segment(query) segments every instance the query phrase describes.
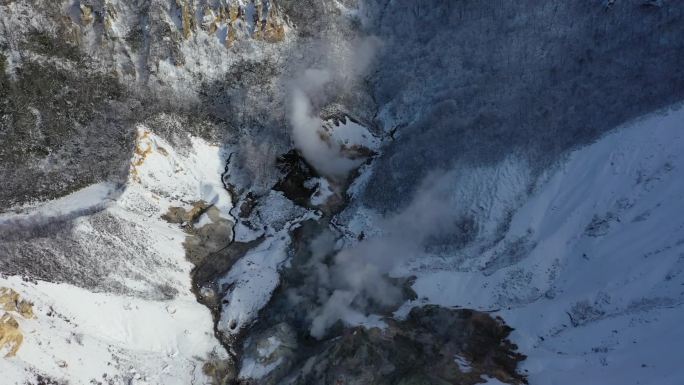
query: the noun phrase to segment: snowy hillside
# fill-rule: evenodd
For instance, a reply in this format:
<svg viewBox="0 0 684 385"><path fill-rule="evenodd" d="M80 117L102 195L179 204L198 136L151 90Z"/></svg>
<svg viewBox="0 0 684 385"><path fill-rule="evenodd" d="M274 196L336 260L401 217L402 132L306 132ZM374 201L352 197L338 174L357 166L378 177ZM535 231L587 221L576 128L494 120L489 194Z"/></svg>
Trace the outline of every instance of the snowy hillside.
<svg viewBox="0 0 684 385"><path fill-rule="evenodd" d="M680 332L684 311L684 220L680 214L684 212L684 108L678 107L641 118L570 154L538 183L530 197L514 214L504 238L479 256L451 268L429 268L443 265L443 258L434 262L420 258L412 271L419 277L413 287L422 301L444 305L493 310L515 328L513 339L529 357L522 367L529 372L531 384L678 384L684 376L680 363L684 333ZM510 184L510 180L502 178L497 183Z"/></svg>

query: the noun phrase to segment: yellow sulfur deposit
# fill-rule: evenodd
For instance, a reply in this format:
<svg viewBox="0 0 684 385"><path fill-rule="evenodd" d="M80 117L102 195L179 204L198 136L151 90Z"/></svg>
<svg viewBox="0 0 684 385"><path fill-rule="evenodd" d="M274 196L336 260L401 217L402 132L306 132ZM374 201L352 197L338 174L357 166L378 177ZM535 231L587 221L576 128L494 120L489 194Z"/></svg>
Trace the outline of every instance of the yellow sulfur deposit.
<svg viewBox="0 0 684 385"><path fill-rule="evenodd" d="M19 329L18 323L9 313L5 313L0 319L0 350L4 350L5 348L9 348L9 351L5 357L11 357L15 356L23 341L23 336Z"/></svg>
<svg viewBox="0 0 684 385"><path fill-rule="evenodd" d="M9 312L15 312L27 319L34 318L33 306L30 302L21 299L17 292L9 288L0 287L0 309L6 312L0 317L0 350L9 349L5 357L10 357L15 356L23 341L23 335L20 330L18 322Z"/></svg>
<svg viewBox="0 0 684 385"><path fill-rule="evenodd" d="M29 319L34 317L33 309L33 305L29 302L20 298L19 293L9 288L0 287L0 308L7 312L15 312L19 314L23 317Z"/></svg>

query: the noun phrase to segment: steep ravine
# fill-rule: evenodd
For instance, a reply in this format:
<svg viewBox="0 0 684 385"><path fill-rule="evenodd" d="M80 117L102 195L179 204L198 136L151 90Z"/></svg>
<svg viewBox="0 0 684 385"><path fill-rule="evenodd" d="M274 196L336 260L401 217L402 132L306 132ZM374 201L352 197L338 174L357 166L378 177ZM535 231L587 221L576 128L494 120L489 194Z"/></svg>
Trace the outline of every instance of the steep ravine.
<svg viewBox="0 0 684 385"><path fill-rule="evenodd" d="M525 358L507 338L511 330L500 318L468 309L450 309L432 305L415 307L406 317L394 318L398 306L372 305L368 310L378 322L361 326L348 325L338 321L324 336L312 337L312 310L321 305L316 293L326 289L310 278L316 275L316 259L332 265L336 251L331 242L322 249L322 239L330 241L341 238L342 234L331 223L350 201L347 193L339 193L321 206L313 206L310 201L314 192L307 181L322 177L302 158L294 152L281 157L282 177L274 187L288 199L308 210L314 210L320 213L317 219L298 219L285 234L292 239L286 251L288 260L279 267L279 283L266 305L258 313L257 318L237 331L226 333L219 325L224 309L226 292L232 290L220 283L237 261L273 235L266 232L249 241L238 241L234 236L230 243L214 251L206 245L221 245L216 239L227 240L231 234L211 230L216 224L201 226L201 231L193 230L192 224L212 207L203 208L187 219L186 255L195 265L193 272L193 290L198 300L212 311L216 335L230 354L229 361L206 362L205 371L218 384L333 384L421 384L425 383L466 384L480 383L483 378L496 378L504 383L517 384L526 383L525 377L516 370L518 363ZM245 193L242 200L235 200L232 212L237 222L248 222L261 208L262 202L253 194ZM414 299L415 295L410 287L412 279L391 279L403 292L404 300ZM233 225L232 229L244 227Z"/></svg>

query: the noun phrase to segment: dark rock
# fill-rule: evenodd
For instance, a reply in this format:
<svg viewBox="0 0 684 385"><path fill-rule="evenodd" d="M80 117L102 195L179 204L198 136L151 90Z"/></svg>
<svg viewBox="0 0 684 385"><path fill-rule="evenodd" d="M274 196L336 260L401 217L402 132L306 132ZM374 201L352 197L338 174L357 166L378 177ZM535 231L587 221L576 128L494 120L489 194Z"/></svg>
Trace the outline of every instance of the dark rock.
<svg viewBox="0 0 684 385"><path fill-rule="evenodd" d="M509 384L527 384L525 376L517 372L517 365L527 357L516 351L518 347L507 339L512 329L504 324L503 320L482 312L464 309L450 309L432 305L412 309L407 318L401 321L387 319L387 329L357 327L347 329L339 336L325 342L322 349L309 356L300 357L301 364L285 378L281 372L273 372L253 383L266 384L276 384L284 378L286 383L302 385L314 384L379 385L455 384L466 385L482 383L484 375ZM456 361L457 357L469 366L462 366Z"/></svg>
<svg viewBox="0 0 684 385"><path fill-rule="evenodd" d="M315 190L306 187L306 181L314 177L318 176L316 172L295 149L277 158L277 164L280 169L283 176L274 187L274 190L283 192L287 198L303 207L311 207L310 199Z"/></svg>

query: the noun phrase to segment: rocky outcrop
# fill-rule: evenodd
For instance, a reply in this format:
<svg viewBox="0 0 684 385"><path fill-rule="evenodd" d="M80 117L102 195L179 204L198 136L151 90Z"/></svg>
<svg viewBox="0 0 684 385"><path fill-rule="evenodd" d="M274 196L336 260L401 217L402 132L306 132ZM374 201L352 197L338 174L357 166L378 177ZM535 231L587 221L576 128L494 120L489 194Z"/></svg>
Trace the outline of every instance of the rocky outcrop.
<svg viewBox="0 0 684 385"><path fill-rule="evenodd" d="M278 384L286 377L289 384L409 385L430 384L472 385L482 383L484 379L493 378L507 384L527 384L525 377L517 372L517 364L526 357L516 351L517 347L507 339L512 330L499 318L495 318L486 313L462 309L449 309L436 306L426 306L412 309L405 320L386 319L387 328L370 328L358 327L344 330L342 334L323 343L317 352L311 355L301 353L302 348L297 346L286 326L278 325L258 337L245 354L251 360L243 366L243 374L256 375L254 380L245 380L244 384Z"/></svg>
<svg viewBox="0 0 684 385"><path fill-rule="evenodd" d="M13 312L17 313L23 317L29 319L34 317L33 309L33 305L29 301L22 299L18 293L12 289L2 287L0 290L0 307L6 312Z"/></svg>
<svg viewBox="0 0 684 385"><path fill-rule="evenodd" d="M218 34L220 39L224 39L224 45L228 48L232 47L238 39L247 39L251 38L271 43L283 42L288 27L276 0L252 0L248 1L238 0L221 3L198 2L194 0L176 0L176 6L179 10L183 37L188 40L198 29L202 29L211 35Z"/></svg>
<svg viewBox="0 0 684 385"><path fill-rule="evenodd" d="M24 338L23 334L20 329L20 325L12 314L13 312L26 319L30 319L35 317L33 311L33 305L29 302L20 298L20 294L9 288L0 287L0 309L5 311L0 318L0 351L7 351L5 357L14 357L19 350L23 342Z"/></svg>

